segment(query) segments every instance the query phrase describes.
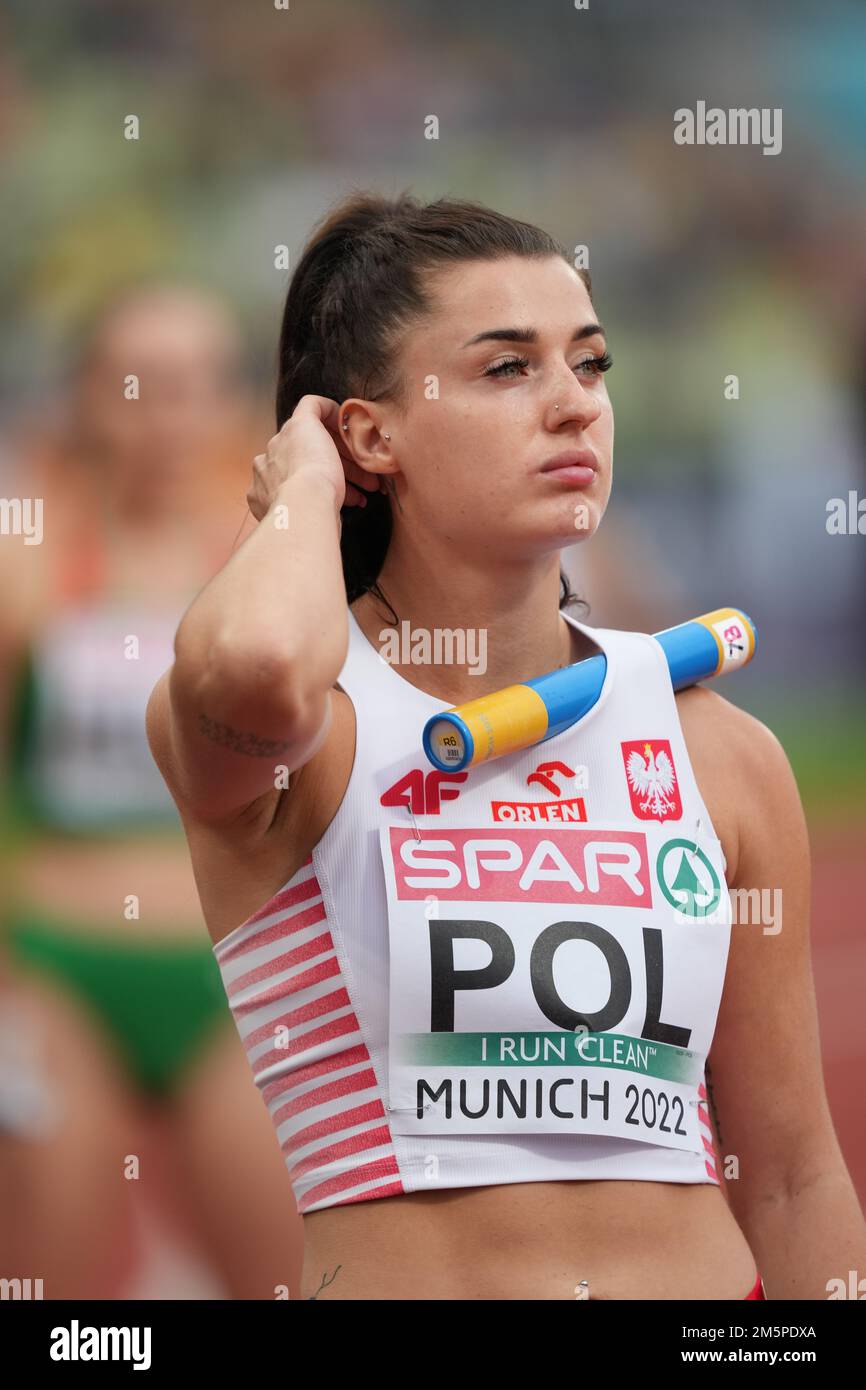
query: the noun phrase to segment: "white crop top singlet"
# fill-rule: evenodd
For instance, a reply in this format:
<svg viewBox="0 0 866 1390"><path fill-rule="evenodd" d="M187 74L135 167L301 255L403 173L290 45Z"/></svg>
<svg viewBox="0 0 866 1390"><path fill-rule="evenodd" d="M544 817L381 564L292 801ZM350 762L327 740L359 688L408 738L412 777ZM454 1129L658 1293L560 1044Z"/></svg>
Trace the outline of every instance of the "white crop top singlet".
<svg viewBox="0 0 866 1390"><path fill-rule="evenodd" d="M561 616L600 647L608 663L599 700L578 723L547 741L460 773L437 772L426 760L420 735L428 717L451 706L415 688L381 658L349 611L349 652L338 682L353 702L357 723L355 761L342 804L310 858L267 903L214 948L234 1018L284 1155L300 1212L423 1190L534 1181L618 1179L718 1184L704 1076L724 982L732 921L724 858L690 765L664 651L652 635L591 627Z"/></svg>

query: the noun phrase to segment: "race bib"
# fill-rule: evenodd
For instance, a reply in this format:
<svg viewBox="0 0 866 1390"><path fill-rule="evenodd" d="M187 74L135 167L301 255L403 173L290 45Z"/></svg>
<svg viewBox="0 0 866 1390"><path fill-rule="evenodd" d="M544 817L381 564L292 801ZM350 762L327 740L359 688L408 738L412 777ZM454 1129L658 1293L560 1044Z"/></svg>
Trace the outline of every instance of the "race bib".
<svg viewBox="0 0 866 1390"><path fill-rule="evenodd" d="M695 1099L715 1026L728 953L731 913L720 844L715 838L689 839L668 824L623 822L589 827L454 825L450 820L446 830L383 826L380 841L387 891L390 950L389 1123L399 1134L584 1133L636 1139L673 1148L701 1151L702 1142Z"/></svg>

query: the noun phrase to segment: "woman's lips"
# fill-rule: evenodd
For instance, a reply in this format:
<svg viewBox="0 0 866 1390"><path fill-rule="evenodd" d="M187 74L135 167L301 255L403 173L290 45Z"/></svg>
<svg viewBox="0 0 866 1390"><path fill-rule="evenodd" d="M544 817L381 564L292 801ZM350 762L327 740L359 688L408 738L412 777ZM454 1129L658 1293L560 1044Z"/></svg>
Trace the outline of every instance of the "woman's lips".
<svg viewBox="0 0 866 1390"><path fill-rule="evenodd" d="M573 486L586 487L595 480L597 470L590 466L573 465L544 470L545 476L568 483Z"/></svg>
<svg viewBox="0 0 866 1390"><path fill-rule="evenodd" d="M585 487L593 481L598 471L597 458L591 449L569 450L549 459L542 465L541 473L574 486Z"/></svg>

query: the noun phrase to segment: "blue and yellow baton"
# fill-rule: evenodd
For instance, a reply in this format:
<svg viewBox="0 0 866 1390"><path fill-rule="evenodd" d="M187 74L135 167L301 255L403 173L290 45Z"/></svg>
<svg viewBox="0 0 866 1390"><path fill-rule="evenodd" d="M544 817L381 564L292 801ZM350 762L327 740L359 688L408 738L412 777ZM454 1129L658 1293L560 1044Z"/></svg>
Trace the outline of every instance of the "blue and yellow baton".
<svg viewBox="0 0 866 1390"><path fill-rule="evenodd" d="M423 730L423 748L430 762L441 771L457 771L549 740L582 718L595 705L603 685L607 664L606 656L600 654L531 680L508 687L431 717ZM757 631L751 619L740 609L721 608L653 635L667 656L672 685L675 691L746 665L756 653L758 642Z"/></svg>

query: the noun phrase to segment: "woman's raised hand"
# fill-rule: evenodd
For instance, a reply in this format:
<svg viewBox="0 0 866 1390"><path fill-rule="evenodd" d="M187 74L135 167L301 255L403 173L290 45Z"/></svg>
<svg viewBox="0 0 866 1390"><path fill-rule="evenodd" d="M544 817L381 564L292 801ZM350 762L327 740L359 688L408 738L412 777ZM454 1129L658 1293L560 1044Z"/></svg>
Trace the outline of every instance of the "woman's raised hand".
<svg viewBox="0 0 866 1390"><path fill-rule="evenodd" d="M359 466L350 455L339 428L339 404L330 398L309 393L301 398L292 414L277 434L270 439L265 452L253 459L253 479L246 496L250 510L257 521L261 521L273 503L282 484L290 477L310 472L326 478L333 486L336 511L343 506L366 506L365 491L385 491L384 480Z"/></svg>

